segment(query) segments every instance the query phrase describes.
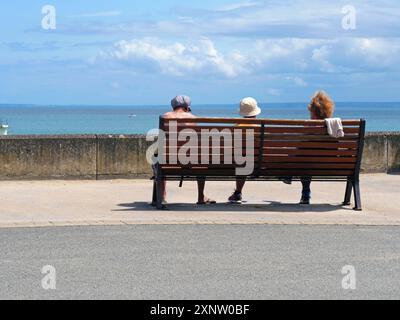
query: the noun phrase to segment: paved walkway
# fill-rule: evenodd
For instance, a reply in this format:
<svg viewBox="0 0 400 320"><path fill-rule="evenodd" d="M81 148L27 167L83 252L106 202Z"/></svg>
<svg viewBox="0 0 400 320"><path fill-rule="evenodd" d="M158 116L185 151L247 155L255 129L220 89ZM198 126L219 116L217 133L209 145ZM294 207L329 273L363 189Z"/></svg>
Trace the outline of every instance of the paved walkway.
<svg viewBox="0 0 400 320"><path fill-rule="evenodd" d="M152 183L147 180L78 181L0 181L0 227L24 227L47 226L143 224L346 224L369 225L400 225L400 175L370 174L361 176L361 188L364 211L357 212L341 205L344 195L345 183L337 182L316 182L312 184L313 194L313 206L301 206L297 204L301 187L298 181L290 186L277 182L250 182L245 185L244 195L247 201L242 205L230 205L225 202L235 186L232 182L209 182L206 186L207 195L216 199L219 203L215 205L205 206L196 206L196 183L184 182L183 188L179 188L177 182L168 183L169 198L169 211L157 211L148 204L151 197Z"/></svg>
<svg viewBox="0 0 400 320"><path fill-rule="evenodd" d="M400 248L398 227L337 226L217 225L133 225L129 226L102 226L0 229L0 299L196 299L395 299L400 297ZM56 290L44 290L41 284L45 275L40 272L45 265L54 266L56 273ZM349 268L342 274L343 266L354 266L355 290L346 290L342 288L343 279L350 281Z"/></svg>

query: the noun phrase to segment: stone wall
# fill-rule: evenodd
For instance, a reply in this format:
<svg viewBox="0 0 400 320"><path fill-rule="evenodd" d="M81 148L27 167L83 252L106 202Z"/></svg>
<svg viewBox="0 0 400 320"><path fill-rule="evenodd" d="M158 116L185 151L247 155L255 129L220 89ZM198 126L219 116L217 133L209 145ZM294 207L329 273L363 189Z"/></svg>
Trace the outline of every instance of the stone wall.
<svg viewBox="0 0 400 320"><path fill-rule="evenodd" d="M149 177L151 173L150 167L147 163L145 158L147 147L152 143L146 141L144 135L55 135L41 136L0 136L0 179L4 180L11 179L98 179L121 178ZM400 171L400 132L395 133L370 133L366 136L362 167L362 172L391 172Z"/></svg>
<svg viewBox="0 0 400 320"><path fill-rule="evenodd" d="M400 171L400 132L375 132L373 133L367 133L365 138L364 151L362 161L362 166L361 168L362 172L385 172L389 173L393 172Z"/></svg>
<svg viewBox="0 0 400 320"><path fill-rule="evenodd" d="M97 169L96 163L97 155L97 140L95 135L84 135L80 136L68 135L56 136L2 136L0 139L0 179L18 179L63 178L89 178L96 177Z"/></svg>

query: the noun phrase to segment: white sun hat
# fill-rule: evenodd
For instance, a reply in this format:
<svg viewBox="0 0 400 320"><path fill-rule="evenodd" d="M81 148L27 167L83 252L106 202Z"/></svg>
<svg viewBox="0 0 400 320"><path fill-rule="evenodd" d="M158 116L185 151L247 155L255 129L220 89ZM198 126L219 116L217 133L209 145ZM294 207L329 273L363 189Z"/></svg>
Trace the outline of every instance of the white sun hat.
<svg viewBox="0 0 400 320"><path fill-rule="evenodd" d="M239 114L243 117L250 117L259 115L261 113L261 109L258 106L257 102L254 98L250 97L249 97L242 99L240 103L240 107Z"/></svg>

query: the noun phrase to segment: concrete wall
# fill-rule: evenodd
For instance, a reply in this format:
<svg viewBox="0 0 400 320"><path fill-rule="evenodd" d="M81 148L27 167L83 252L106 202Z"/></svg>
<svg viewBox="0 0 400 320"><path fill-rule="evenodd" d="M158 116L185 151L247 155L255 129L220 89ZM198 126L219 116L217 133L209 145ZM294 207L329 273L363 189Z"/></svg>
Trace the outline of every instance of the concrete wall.
<svg viewBox="0 0 400 320"><path fill-rule="evenodd" d="M147 164L145 156L147 148L151 143L146 141L144 135L57 135L53 136L0 136L0 179L94 179L146 177L150 177L151 172L150 166ZM362 172L391 172L400 171L400 132L396 133L369 133L366 137L362 168Z"/></svg>
<svg viewBox="0 0 400 320"><path fill-rule="evenodd" d="M50 178L71 178L75 177L90 178L96 176L97 142L96 136L92 135L75 136L71 135L65 136L4 136L0 138L0 179L27 179Z"/></svg>
<svg viewBox="0 0 400 320"><path fill-rule="evenodd" d="M400 171L400 132L375 132L366 134L362 164L361 168L362 172L386 172L388 173Z"/></svg>
<svg viewBox="0 0 400 320"><path fill-rule="evenodd" d="M0 180L19 179L89 179L146 177L150 175L151 169L147 163L145 156L147 148L151 143L146 141L144 135L54 135L48 136L44 135L32 136L0 136Z"/></svg>
<svg viewBox="0 0 400 320"><path fill-rule="evenodd" d="M98 149L97 160L97 178L128 177L138 177L150 175L152 171L146 160L146 151L152 142L147 142L144 135L97 135L97 142Z"/></svg>

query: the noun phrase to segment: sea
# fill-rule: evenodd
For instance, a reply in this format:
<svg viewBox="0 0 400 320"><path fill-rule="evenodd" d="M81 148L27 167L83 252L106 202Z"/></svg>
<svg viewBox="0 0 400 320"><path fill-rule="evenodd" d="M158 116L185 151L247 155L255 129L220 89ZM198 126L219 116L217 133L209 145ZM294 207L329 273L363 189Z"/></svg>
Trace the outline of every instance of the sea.
<svg viewBox="0 0 400 320"><path fill-rule="evenodd" d="M146 133L150 130L158 127L159 116L171 109L169 105L115 106L109 105L105 106L63 105L8 105L0 104L0 122L9 124L9 135L19 135L70 134L141 134ZM366 119L367 131L400 131L400 102L336 102L335 116L344 119ZM259 105L262 109L261 117L277 119L307 119L309 115L307 108L307 103L268 103ZM192 105L193 114L206 117L238 117L238 104L220 104L216 105Z"/></svg>

